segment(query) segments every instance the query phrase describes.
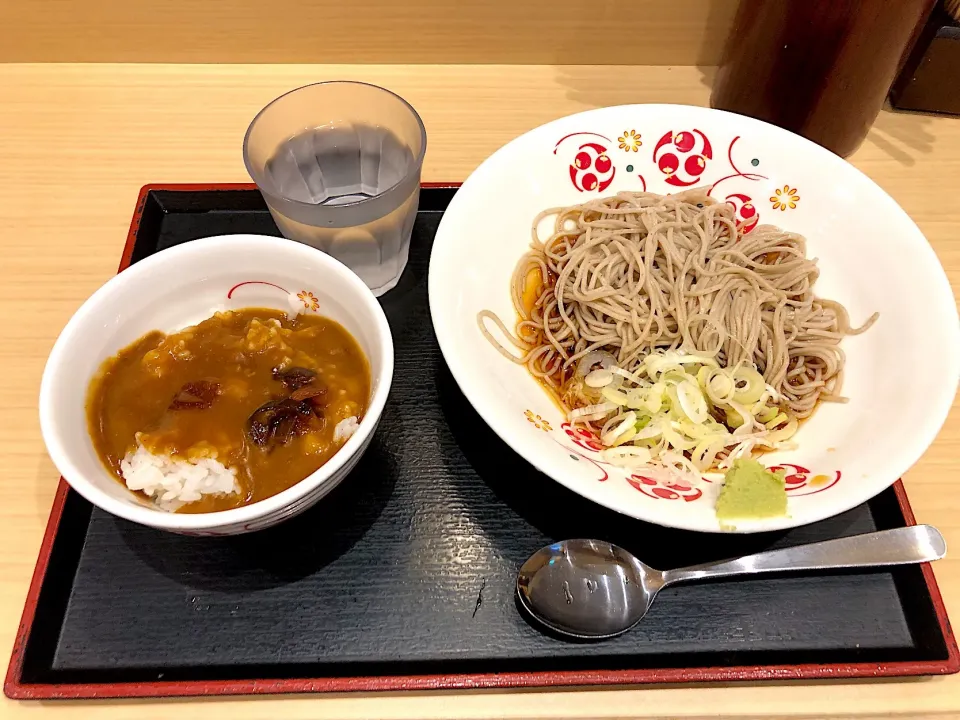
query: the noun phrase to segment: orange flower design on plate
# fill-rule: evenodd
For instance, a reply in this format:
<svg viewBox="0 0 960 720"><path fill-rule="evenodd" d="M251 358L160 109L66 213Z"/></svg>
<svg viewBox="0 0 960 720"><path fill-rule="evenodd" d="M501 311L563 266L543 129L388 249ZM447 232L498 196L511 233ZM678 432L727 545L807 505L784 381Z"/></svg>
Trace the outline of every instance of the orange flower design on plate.
<svg viewBox="0 0 960 720"><path fill-rule="evenodd" d="M619 148L628 152L637 152L642 143L640 134L633 130L625 130L622 135L618 138L619 142Z"/></svg>
<svg viewBox="0 0 960 720"><path fill-rule="evenodd" d="M307 310L317 311L319 308L319 300L313 293L302 289L297 295L298 299L302 302Z"/></svg>
<svg viewBox="0 0 960 720"><path fill-rule="evenodd" d="M552 430L551 425L538 414L533 413L531 410L526 410L524 414L527 420L533 424L538 429L548 432Z"/></svg>
<svg viewBox="0 0 960 720"><path fill-rule="evenodd" d="M788 185L784 185L782 189L778 189L774 191L774 196L770 197L773 209L783 211L790 209L795 209L800 198L796 188L792 188Z"/></svg>

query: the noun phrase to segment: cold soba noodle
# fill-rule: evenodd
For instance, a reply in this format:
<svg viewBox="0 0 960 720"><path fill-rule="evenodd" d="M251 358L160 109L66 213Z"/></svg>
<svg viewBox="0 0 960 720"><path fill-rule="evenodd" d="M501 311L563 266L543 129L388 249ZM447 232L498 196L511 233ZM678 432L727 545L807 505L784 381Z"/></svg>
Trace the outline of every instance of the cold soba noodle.
<svg viewBox="0 0 960 720"><path fill-rule="evenodd" d="M816 297L812 289L819 273L815 260L807 258L804 237L765 225L743 235L737 229L733 206L713 200L700 189L674 195L623 193L576 206L543 211L534 222L532 249L520 260L512 279L512 299L519 316L515 338L494 313L484 310L477 317L482 332L506 358L523 365L557 396L573 422L585 423L598 432L608 460L625 465L650 464L688 476L730 464L732 459L765 449L782 448L821 401L839 401L844 361L841 338L865 331L877 317L853 328L842 304ZM484 324L489 317L522 353L518 356L503 346ZM539 222L556 215L553 234L543 242L536 236Z"/></svg>

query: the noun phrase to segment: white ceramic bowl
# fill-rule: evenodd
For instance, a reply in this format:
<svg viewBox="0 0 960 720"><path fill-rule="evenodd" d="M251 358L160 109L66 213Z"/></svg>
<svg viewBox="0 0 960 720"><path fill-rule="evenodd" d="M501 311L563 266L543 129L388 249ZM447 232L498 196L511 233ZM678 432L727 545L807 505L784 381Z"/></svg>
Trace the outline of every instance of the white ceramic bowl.
<svg viewBox="0 0 960 720"><path fill-rule="evenodd" d="M636 105L600 109L557 120L515 139L484 162L461 187L444 215L434 244L429 277L430 309L442 352L463 393L500 437L541 471L582 496L630 516L666 526L703 531L721 530L713 512L718 482L699 488L662 483L602 463L594 440L566 424L562 413L523 368L504 360L477 330L476 312L490 308L510 325L515 319L508 288L515 265L530 243L532 218L542 209L573 204L625 190L676 192L687 187L710 186L711 196L733 204L744 227L767 222L807 236L810 256L819 258L818 294L845 303L855 324L879 310L879 320L867 333L843 340L847 361L843 390L849 404L824 404L797 434L798 450L767 455L763 462L786 468L789 517L739 525L739 531L774 530L816 521L850 509L884 490L914 464L936 436L950 409L960 375L960 332L956 307L949 283L930 245L904 211L878 186L847 162L799 136L750 118L704 108L669 105Z"/></svg>
<svg viewBox="0 0 960 720"><path fill-rule="evenodd" d="M50 355L41 381L40 416L43 437L54 463L71 486L93 504L117 516L152 527L191 535L226 535L243 533L274 525L305 510L334 488L354 467L372 439L390 389L394 364L393 342L387 320L377 300L358 277L338 261L316 249L284 239L252 235L231 235L198 240L154 254L115 276L85 302L64 328ZM244 507L206 514L181 514L159 511L125 488L101 463L87 431L85 400L89 383L102 362L150 330L173 331L208 318L215 310L264 307L288 310L289 292L299 295L307 312L315 312L340 322L357 340L371 364L372 394L369 407L357 431L321 469L281 493Z"/></svg>

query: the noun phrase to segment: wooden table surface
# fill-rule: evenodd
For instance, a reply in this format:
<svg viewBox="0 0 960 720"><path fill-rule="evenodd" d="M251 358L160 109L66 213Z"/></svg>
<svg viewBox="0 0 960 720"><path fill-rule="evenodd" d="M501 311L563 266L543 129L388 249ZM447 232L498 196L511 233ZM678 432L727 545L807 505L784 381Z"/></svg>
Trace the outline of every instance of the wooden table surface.
<svg viewBox="0 0 960 720"><path fill-rule="evenodd" d="M486 156L512 137L556 117L599 106L636 102L707 103L711 71L691 67L413 66L0 65L0 365L0 656L9 655L58 477L40 438L36 402L43 364L57 334L82 301L115 272L139 187L146 183L247 181L239 149L248 120L267 102L287 89L324 78L359 79L387 86L408 99L421 112L430 135L424 180L462 181ZM684 717L748 716L757 717L960 717L960 676L925 679L559 691L317 696L150 701L0 702L1 717L208 718L275 718ZM892 195L917 222L938 253L957 294L960 279L960 120L883 112L852 162ZM951 487L960 468L960 416L956 404L936 443L904 480L918 520L941 528L954 552L934 567L951 616L960 619L960 497Z"/></svg>

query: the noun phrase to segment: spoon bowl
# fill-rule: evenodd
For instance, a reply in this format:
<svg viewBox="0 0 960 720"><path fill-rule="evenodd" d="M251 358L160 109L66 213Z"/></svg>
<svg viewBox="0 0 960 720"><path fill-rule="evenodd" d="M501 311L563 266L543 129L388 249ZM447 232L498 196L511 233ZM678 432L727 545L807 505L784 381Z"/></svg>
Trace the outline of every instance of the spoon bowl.
<svg viewBox="0 0 960 720"><path fill-rule="evenodd" d="M521 566L517 579L517 596L524 609L542 625L566 637L584 640L601 640L623 634L640 622L663 587L685 581L764 573L888 566L932 561L942 558L947 550L944 539L939 531L927 524L882 531L765 552L734 559L663 571L649 567L623 548L600 540L576 539L554 543L538 550Z"/></svg>

